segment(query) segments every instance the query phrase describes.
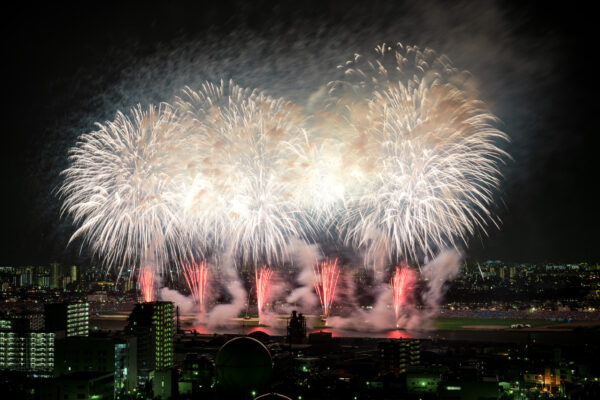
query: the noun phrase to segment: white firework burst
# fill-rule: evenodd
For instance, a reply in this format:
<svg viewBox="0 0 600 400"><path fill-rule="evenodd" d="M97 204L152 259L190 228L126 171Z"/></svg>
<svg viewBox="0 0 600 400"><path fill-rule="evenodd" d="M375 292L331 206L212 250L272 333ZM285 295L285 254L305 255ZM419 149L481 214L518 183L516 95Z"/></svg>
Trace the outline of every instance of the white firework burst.
<svg viewBox="0 0 600 400"><path fill-rule="evenodd" d="M337 81L330 84L335 106L343 105L343 111L352 129L350 135L360 146L353 154L363 172L360 193L347 201L339 227L347 243L366 250L367 259L383 253L390 259L418 259L424 256L432 256L444 247L457 247L478 229L494 221L490 208L500 178L499 163L509 156L499 147L499 143L509 138L493 126L497 118L486 110L483 103L475 99L461 86L460 74L443 58L436 57L431 50L421 51L416 47L392 46L383 45L376 48L377 58L370 60L356 58L345 66L346 81Z"/></svg>
<svg viewBox="0 0 600 400"><path fill-rule="evenodd" d="M99 256L109 268L115 267L121 272L125 266L130 267L132 275L140 264L148 262L160 270L169 257L185 252L186 238L182 236L174 190L177 186L175 182L183 172L179 156L186 148L175 114L170 106L163 104L158 107L151 106L144 110L139 106L130 110L128 115L118 112L114 120L97 125L97 130L81 135L75 147L71 149L69 157L71 164L63 173L65 180L59 191L64 200L62 210L71 215L78 228L69 241L82 237L89 244L93 253Z"/></svg>
<svg viewBox="0 0 600 400"><path fill-rule="evenodd" d="M303 115L292 104L281 99L272 98L257 90L244 89L230 82L226 84L221 81L220 85L206 83L197 91L186 89L176 104L193 138L196 155L196 173L184 192L186 214L193 222L190 226L198 235L200 242L211 243L212 248L232 255L243 262L262 263L280 262L286 258L287 246L291 238L305 238L307 224L303 224L304 214L299 197L303 192L298 185L302 167L300 157L307 133L302 128Z"/></svg>

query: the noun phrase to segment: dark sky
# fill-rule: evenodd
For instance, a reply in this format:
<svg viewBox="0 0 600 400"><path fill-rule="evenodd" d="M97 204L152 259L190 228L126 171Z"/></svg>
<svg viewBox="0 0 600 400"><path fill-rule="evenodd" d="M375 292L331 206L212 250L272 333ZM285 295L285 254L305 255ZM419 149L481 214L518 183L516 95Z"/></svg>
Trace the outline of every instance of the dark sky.
<svg viewBox="0 0 600 400"><path fill-rule="evenodd" d="M299 102L327 82L336 65L356 52L363 52L386 40L431 47L451 58L456 66L470 71L476 79L481 97L501 120L500 126L512 139L506 148L514 158L504 167L505 176L496 211L502 221L500 229L490 227L489 236L476 235L464 251L468 257L523 262L600 261L596 188L598 184L596 113L596 51L593 11L583 8L549 6L545 2L507 5L503 2L364 2L358 6L348 2L320 1L288 2L271 1L247 2L216 1L189 6L106 6L26 8L5 15L4 32L7 95L2 150L2 246L0 265L44 264L53 261L85 263L86 254L79 256L80 242L66 246L73 227L68 219L59 217L60 201L53 192L60 183L59 172L67 166L66 153L79 134L93 129L93 122L112 119L116 111L133 105L167 100L185 85L193 86L205 79L230 79Z"/></svg>

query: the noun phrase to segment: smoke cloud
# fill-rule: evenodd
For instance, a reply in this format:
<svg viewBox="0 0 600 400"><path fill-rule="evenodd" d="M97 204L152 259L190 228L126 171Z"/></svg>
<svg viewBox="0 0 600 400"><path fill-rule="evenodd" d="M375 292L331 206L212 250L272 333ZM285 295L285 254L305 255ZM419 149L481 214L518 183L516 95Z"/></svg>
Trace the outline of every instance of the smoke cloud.
<svg viewBox="0 0 600 400"><path fill-rule="evenodd" d="M458 276L459 272L459 265L461 257L457 251L447 250L441 253L433 260L422 268L421 275L427 280L428 286L427 290L422 295L422 300L425 307L421 317L421 321L424 327L429 327L431 318L438 314L441 301L445 292L446 284Z"/></svg>
<svg viewBox="0 0 600 400"><path fill-rule="evenodd" d="M297 282L300 286L292 291L286 299L290 306L289 310L294 309L304 312L311 312L318 306L319 302L318 298L314 292L314 278L313 267L322 257L321 251L317 245L311 245L299 240L295 240L290 243L288 252L293 262L300 270L297 278Z"/></svg>
<svg viewBox="0 0 600 400"><path fill-rule="evenodd" d="M223 262L221 265L221 274L226 283L226 290L232 298L230 304L220 304L215 306L208 314L206 323L210 327L215 327L231 325L233 318L237 317L246 304L247 297L247 293L238 275L237 270L230 254L226 254L223 258Z"/></svg>
<svg viewBox="0 0 600 400"><path fill-rule="evenodd" d="M166 287L164 287L159 290L159 297L161 301L168 301L174 303L174 305L179 307L180 313L189 313L194 311L195 305L191 297L192 296L186 296L182 294L175 290L170 289Z"/></svg>
<svg viewBox="0 0 600 400"><path fill-rule="evenodd" d="M399 318L395 322L395 313L393 308L392 289L388 284L380 283L371 289L376 296L376 301L372 309L368 310L357 308L353 310L350 317L343 317L335 316L328 319L328 325L336 328L363 331L379 331L400 328L410 330L427 330L432 328L432 322L439 311L447 283L456 278L459 273L460 254L453 250L444 250L434 259L423 267L420 274L421 278L426 281L426 287L417 299L414 286L410 285L406 288L409 292L406 303L401 307Z"/></svg>

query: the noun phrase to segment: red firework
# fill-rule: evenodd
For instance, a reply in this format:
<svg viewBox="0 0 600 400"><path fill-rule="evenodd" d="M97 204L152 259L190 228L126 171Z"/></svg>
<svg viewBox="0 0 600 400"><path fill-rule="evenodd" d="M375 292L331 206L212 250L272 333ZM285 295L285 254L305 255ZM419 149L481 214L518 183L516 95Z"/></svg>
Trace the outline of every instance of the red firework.
<svg viewBox="0 0 600 400"><path fill-rule="evenodd" d="M153 269L149 266L145 266L140 269L138 278L138 282L142 296L144 302L154 302L154 287L155 273Z"/></svg>
<svg viewBox="0 0 600 400"><path fill-rule="evenodd" d="M338 260L330 261L327 258L325 261L314 266L313 270L315 277L314 285L322 307L324 317L328 317L335 295L336 287L340 272L337 265Z"/></svg>
<svg viewBox="0 0 600 400"><path fill-rule="evenodd" d="M182 264L183 275L193 298L194 302L199 305L202 310L204 310L205 305L208 271L207 263L205 260L199 263L193 262L190 264Z"/></svg>
<svg viewBox="0 0 600 400"><path fill-rule="evenodd" d="M414 279L414 273L405 263L400 266L396 266L395 272L390 281L390 284L392 288L394 309L397 322L399 318L401 309L406 302L409 289L409 287L412 283Z"/></svg>
<svg viewBox="0 0 600 400"><path fill-rule="evenodd" d="M270 287L270 281L272 274L272 270L266 266L264 266L260 269L260 273L257 268L255 271L256 288L257 304L258 312L260 321L262 314L264 305L265 305L268 298Z"/></svg>

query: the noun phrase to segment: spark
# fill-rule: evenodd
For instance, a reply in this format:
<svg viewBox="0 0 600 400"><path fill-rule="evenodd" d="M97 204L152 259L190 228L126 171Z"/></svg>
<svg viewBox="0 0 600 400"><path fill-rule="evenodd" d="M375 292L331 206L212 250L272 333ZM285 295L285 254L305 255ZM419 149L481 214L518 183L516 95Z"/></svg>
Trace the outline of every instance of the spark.
<svg viewBox="0 0 600 400"><path fill-rule="evenodd" d="M324 262L314 265L313 270L315 278L314 282L314 286L320 301L323 311L323 316L325 317L329 316L330 311L335 295L338 280L340 272L337 265L338 260L331 261L327 258Z"/></svg>
<svg viewBox="0 0 600 400"><path fill-rule="evenodd" d="M408 293L410 286L414 280L414 273L405 263L401 266L395 266L395 272L390 281L390 285L392 289L393 303L396 321L399 321L401 310L407 300Z"/></svg>
<svg viewBox="0 0 600 400"><path fill-rule="evenodd" d="M182 263L182 269L183 275L190 291L193 299L196 304L199 305L201 311L205 311L205 305L207 292L208 266L206 260L197 263L193 262L189 263Z"/></svg>
<svg viewBox="0 0 600 400"><path fill-rule="evenodd" d="M139 286L142 296L144 302L152 302L156 299L154 297L154 292L155 274L153 269L149 266L145 266L141 268L140 267L138 281Z"/></svg>
<svg viewBox="0 0 600 400"><path fill-rule="evenodd" d="M270 280L272 276L273 271L269 268L266 265L259 269L261 270L255 269L256 294L257 298L257 305L259 317L259 322L262 318L262 315L264 311L264 306L268 300L270 288Z"/></svg>

